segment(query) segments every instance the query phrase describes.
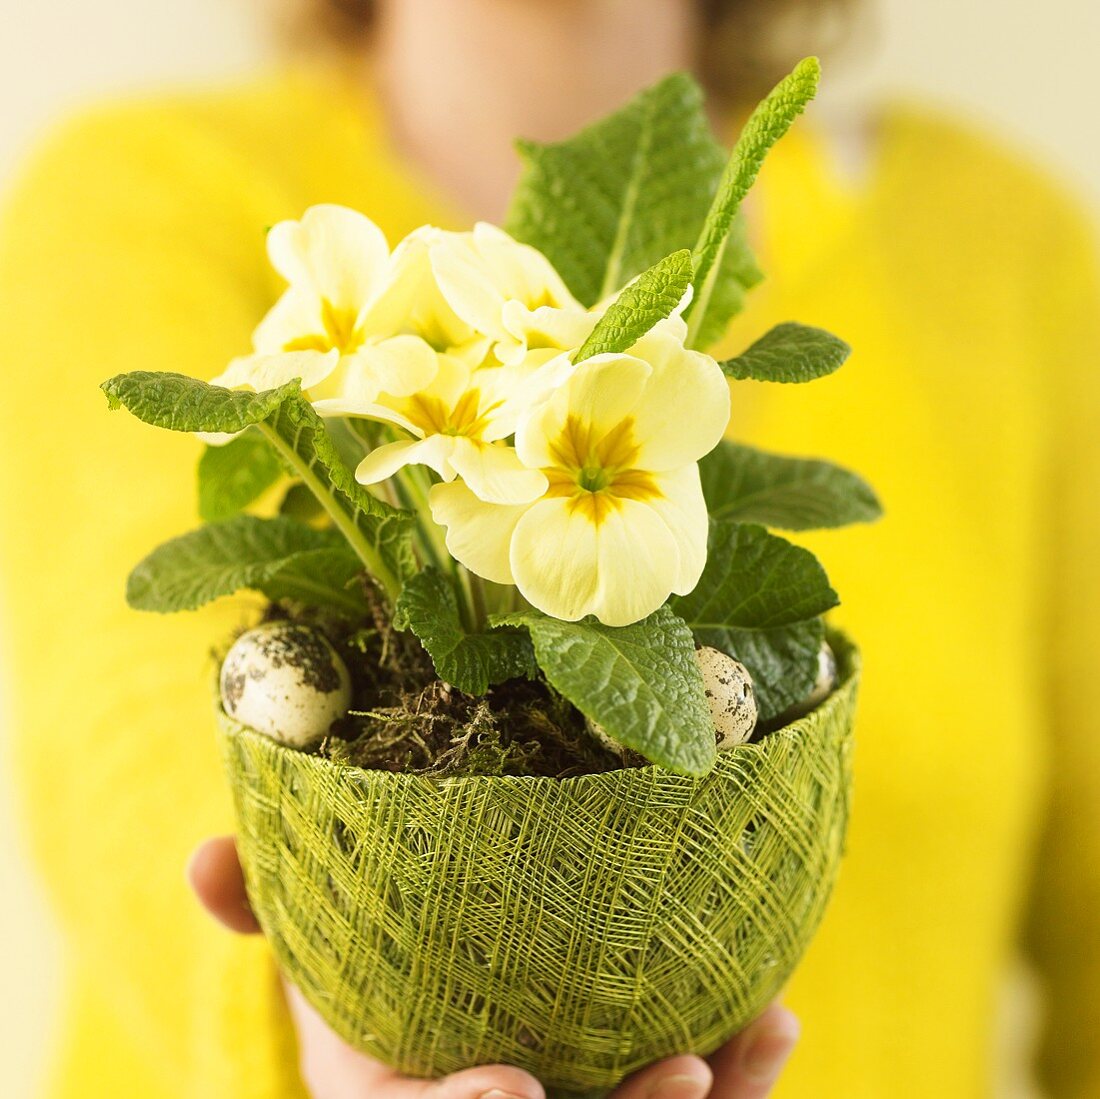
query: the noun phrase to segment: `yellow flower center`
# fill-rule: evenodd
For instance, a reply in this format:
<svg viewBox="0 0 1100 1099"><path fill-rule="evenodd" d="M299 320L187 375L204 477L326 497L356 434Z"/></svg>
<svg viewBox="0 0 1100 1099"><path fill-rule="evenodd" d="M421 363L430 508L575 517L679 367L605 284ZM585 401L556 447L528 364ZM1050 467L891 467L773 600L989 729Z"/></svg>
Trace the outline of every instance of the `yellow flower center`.
<svg viewBox="0 0 1100 1099"><path fill-rule="evenodd" d="M558 438L550 448L556 465L543 470L549 482L548 497L567 498L571 512L580 512L597 525L619 508L624 500L651 500L662 495L652 474L635 467L640 451L634 437L634 420L630 417L625 418L609 431L596 438L594 426L573 415L569 415Z"/></svg>
<svg viewBox="0 0 1100 1099"><path fill-rule="evenodd" d="M364 344L364 335L356 328L357 314L355 310L338 308L326 299L322 299L322 316L323 332L299 337L291 340L284 345L284 351L293 351L314 350L324 352L336 349L343 355L352 353Z"/></svg>
<svg viewBox="0 0 1100 1099"><path fill-rule="evenodd" d="M404 410L407 419L423 432L425 437L437 434L466 437L478 441L488 425L491 414L500 406L500 401L481 409L481 395L479 390L471 389L466 391L451 408L438 396L419 393L409 399Z"/></svg>

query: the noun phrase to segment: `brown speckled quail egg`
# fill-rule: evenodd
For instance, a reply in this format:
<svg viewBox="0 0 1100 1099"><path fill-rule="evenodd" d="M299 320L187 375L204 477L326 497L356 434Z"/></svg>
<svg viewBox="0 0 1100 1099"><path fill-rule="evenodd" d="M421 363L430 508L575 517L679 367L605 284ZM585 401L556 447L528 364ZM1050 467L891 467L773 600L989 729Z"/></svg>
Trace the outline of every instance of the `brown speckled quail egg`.
<svg viewBox="0 0 1100 1099"><path fill-rule="evenodd" d="M228 652L222 666L220 680L222 703L227 714L241 723L284 744L299 748L327 734L332 722L346 713L351 701L350 675L343 660L324 635L307 626L286 621L264 624L241 635Z"/></svg>
<svg viewBox="0 0 1100 1099"><path fill-rule="evenodd" d="M703 678L706 697L715 726L717 749L731 748L748 740L756 726L758 711L750 675L742 664L717 649L702 646L695 653ZM586 718L586 726L606 749L622 754L623 746L592 720Z"/></svg>
<svg viewBox="0 0 1100 1099"><path fill-rule="evenodd" d="M703 677L706 696L716 728L717 747L721 750L734 747L748 740L756 725L758 713L751 677L743 665L728 655L714 648L703 646L696 651L696 657Z"/></svg>

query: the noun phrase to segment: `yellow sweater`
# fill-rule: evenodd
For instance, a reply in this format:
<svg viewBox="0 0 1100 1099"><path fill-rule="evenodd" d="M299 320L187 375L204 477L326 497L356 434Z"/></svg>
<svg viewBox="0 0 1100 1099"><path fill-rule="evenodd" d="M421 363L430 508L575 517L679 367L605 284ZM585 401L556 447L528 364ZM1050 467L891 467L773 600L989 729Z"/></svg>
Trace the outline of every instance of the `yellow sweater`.
<svg viewBox="0 0 1100 1099"><path fill-rule="evenodd" d="M813 539L845 601L838 618L864 645L866 668L850 852L827 921L789 990L806 1035L777 1094L783 1099L975 1099L990 1092L999 990L1018 946L1028 949L1049 991L1050 1023L1039 1064L1057 1099L1100 1096L1100 699L1092 699L1100 644L1100 517L1095 504L1100 466L1100 297L1087 228L1069 203L1026 167L967 131L909 109L890 109L868 179L845 185L812 137L812 113L766 167L757 201L763 265L769 276L732 334L740 344L781 319L824 324L858 349L839 374L806 387L735 386L733 431L742 439L790 452L827 455L866 473L888 506L886 522ZM69 997L49 1095L69 1099L281 1099L299 1095L292 1037L263 940L233 938L213 926L188 895L181 868L197 840L232 827L208 710L207 649L258 604L244 599L168 619L129 611L122 600L126 571L152 546L195 525L194 474L198 443L108 412L96 383L117 372L144 367L209 377L248 346L249 332L280 289L265 260L263 228L323 200L364 209L395 239L423 221L455 227L465 221L394 155L373 112L334 82L298 73L221 91L111 107L82 116L56 132L27 166L8 201L0 241L0 348L8 395L0 406L3 597L14 665L18 777L37 856L65 934Z"/></svg>

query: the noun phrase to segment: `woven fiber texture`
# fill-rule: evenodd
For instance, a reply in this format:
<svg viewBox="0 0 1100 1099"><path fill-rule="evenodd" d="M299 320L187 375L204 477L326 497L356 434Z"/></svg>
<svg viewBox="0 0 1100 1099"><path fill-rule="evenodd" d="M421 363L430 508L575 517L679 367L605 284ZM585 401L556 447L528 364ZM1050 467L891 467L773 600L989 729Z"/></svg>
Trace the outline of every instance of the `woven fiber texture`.
<svg viewBox="0 0 1100 1099"><path fill-rule="evenodd" d="M758 1014L787 980L819 922L839 868L847 822L858 656L840 641L841 687L813 713L756 743L722 753L712 774L695 780L650 767L567 778L470 776L441 780L353 768L280 746L220 715L223 751L237 810L240 852L251 902L283 970L344 1040L408 1074L433 1077L485 1062L506 1062L532 1071L557 1099L602 1095L628 1074L659 1058L682 1052L710 1053Z"/></svg>

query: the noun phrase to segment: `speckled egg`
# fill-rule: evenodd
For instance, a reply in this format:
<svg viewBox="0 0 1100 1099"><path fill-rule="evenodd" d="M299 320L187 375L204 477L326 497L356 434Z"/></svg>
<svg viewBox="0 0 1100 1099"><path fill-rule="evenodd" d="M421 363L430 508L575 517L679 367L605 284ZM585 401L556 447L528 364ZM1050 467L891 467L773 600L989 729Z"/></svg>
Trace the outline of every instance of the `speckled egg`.
<svg viewBox="0 0 1100 1099"><path fill-rule="evenodd" d="M814 686L806 697L769 721L768 726L769 731L780 728L807 715L819 706L835 689L838 683L838 668L835 655L828 643L823 641L818 653L818 666Z"/></svg>
<svg viewBox="0 0 1100 1099"><path fill-rule="evenodd" d="M236 640L223 661L220 678L222 703L226 713L241 723L286 745L301 747L327 734L332 722L346 713L351 701L351 685L347 666L328 640L314 628L290 622L272 622L248 631Z"/></svg>
<svg viewBox="0 0 1100 1099"><path fill-rule="evenodd" d="M706 696L715 725L717 746L720 750L734 747L748 740L756 726L758 711L750 675L742 664L719 650L705 646L696 650L696 657L703 677Z"/></svg>
<svg viewBox="0 0 1100 1099"><path fill-rule="evenodd" d="M813 689L806 699L799 705L799 709L807 713L814 709L830 695L837 685L838 679L838 669L835 655L828 642L823 641L818 654L818 670Z"/></svg>

